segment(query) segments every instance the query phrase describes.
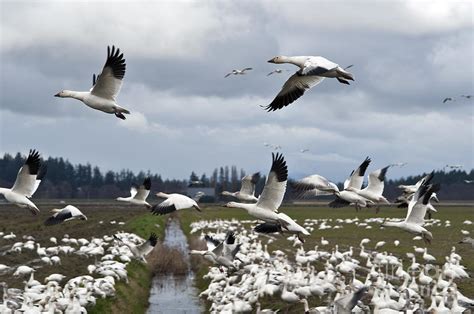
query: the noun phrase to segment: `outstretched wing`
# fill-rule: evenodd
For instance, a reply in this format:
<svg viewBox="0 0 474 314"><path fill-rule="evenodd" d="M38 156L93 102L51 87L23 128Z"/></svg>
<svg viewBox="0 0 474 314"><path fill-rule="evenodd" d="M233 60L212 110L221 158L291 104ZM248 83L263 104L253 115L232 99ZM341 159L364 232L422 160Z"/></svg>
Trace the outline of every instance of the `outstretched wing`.
<svg viewBox="0 0 474 314"><path fill-rule="evenodd" d="M176 211L177 209L174 203L170 199L166 199L166 200L162 202L159 204L154 205L151 209L152 214L157 215L162 215L170 213Z"/></svg>
<svg viewBox="0 0 474 314"><path fill-rule="evenodd" d="M332 208L339 208L344 207L350 205L350 203L348 201L344 200L337 196L336 195L336 199L329 203L328 206Z"/></svg>
<svg viewBox="0 0 474 314"><path fill-rule="evenodd" d="M273 211L276 211L280 206L283 200L286 189L288 174L287 166L285 161L283 155L279 153L276 154L272 153L272 165L264 188L262 194L261 194L257 203L257 207Z"/></svg>
<svg viewBox="0 0 474 314"><path fill-rule="evenodd" d="M20 168L15 182L11 190L22 195L29 197L31 197L37 188L36 183L37 176L41 165L40 156L39 152L35 150L30 150L29 154L26 160L24 165Z"/></svg>
<svg viewBox="0 0 474 314"><path fill-rule="evenodd" d="M119 92L122 85L122 81L125 73L126 65L125 60L119 49L117 49L113 45L111 50L110 47L107 47L107 59L102 71L97 77L95 84L91 90L91 94L107 99L115 101L115 99Z"/></svg>
<svg viewBox="0 0 474 314"><path fill-rule="evenodd" d="M269 112L275 111L289 105L302 96L305 92L307 90L315 86L321 82L325 78L318 76L305 76L298 73L300 72L296 72L285 82L281 90L270 104L263 108Z"/></svg>
<svg viewBox="0 0 474 314"><path fill-rule="evenodd" d="M72 217L73 215L69 209L64 209L59 212L58 212L44 221L44 225L48 226L53 225L59 224L63 222L67 219L73 218Z"/></svg>
<svg viewBox="0 0 474 314"><path fill-rule="evenodd" d="M260 178L260 173L258 172L252 175L248 175L242 178L241 185L240 193L248 195L253 196L255 191L255 186L258 181Z"/></svg>
<svg viewBox="0 0 474 314"><path fill-rule="evenodd" d="M150 192L151 186L151 178L147 177L144 181L142 185L138 188L136 195L133 197L136 199L145 201L148 196Z"/></svg>
<svg viewBox="0 0 474 314"><path fill-rule="evenodd" d="M367 168L371 161L370 157L366 157L366 159L362 162L358 168L351 173L347 187L351 187L360 190L362 186L364 178L365 172Z"/></svg>
<svg viewBox="0 0 474 314"><path fill-rule="evenodd" d="M390 166L388 166L381 169L379 169L370 173L368 179L368 186L363 190L366 190L374 193L378 195L382 195L383 194L384 186L384 179L385 181L387 171Z"/></svg>
<svg viewBox="0 0 474 314"><path fill-rule="evenodd" d="M139 246L137 248L138 252L143 256L147 256L153 249L156 246L158 238L156 234L152 232L148 240Z"/></svg>

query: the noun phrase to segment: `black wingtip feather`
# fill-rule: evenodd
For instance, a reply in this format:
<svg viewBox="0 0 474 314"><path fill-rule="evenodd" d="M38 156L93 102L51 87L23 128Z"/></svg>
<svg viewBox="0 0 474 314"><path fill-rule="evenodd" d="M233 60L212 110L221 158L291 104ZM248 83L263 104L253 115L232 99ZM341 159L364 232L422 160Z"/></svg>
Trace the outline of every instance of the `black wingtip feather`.
<svg viewBox="0 0 474 314"><path fill-rule="evenodd" d="M382 182L384 182L386 178L386 174L388 169L390 166L388 166L383 168L382 168L380 173L378 177L378 179Z"/></svg>
<svg viewBox="0 0 474 314"><path fill-rule="evenodd" d="M227 244L231 245L235 243L235 236L233 232L232 231L228 231L226 235L226 244Z"/></svg>
<svg viewBox="0 0 474 314"><path fill-rule="evenodd" d="M367 156L366 158L359 167L359 171L358 175L360 176L364 176L367 169L371 161L371 159Z"/></svg>
<svg viewBox="0 0 474 314"><path fill-rule="evenodd" d="M217 246L221 243L220 242L211 237L207 235L204 236L206 237L204 237L206 241L213 243L216 247Z"/></svg>
<svg viewBox="0 0 474 314"><path fill-rule="evenodd" d="M426 191L423 197L423 204L427 205L433 193L435 193L439 191L441 186L439 183L435 183L437 184L431 184L428 186Z"/></svg>
<svg viewBox="0 0 474 314"><path fill-rule="evenodd" d="M259 181L260 177L260 172L257 172L253 174L251 179L251 183L255 184Z"/></svg>
<svg viewBox="0 0 474 314"><path fill-rule="evenodd" d="M172 212L176 211L176 207L173 205L165 207L160 207L159 204L152 206L150 210L152 214L157 215L163 215L168 214Z"/></svg>
<svg viewBox="0 0 474 314"><path fill-rule="evenodd" d="M329 203L328 206L331 208L339 208L344 207L350 205L350 203L338 197L336 197L336 199Z"/></svg>
<svg viewBox="0 0 474 314"><path fill-rule="evenodd" d="M38 172L36 179L37 180L42 180L45 176L47 172L47 164L41 164L41 165Z"/></svg>
<svg viewBox="0 0 474 314"><path fill-rule="evenodd" d="M38 174L41 163L40 156L39 152L34 149L29 151L29 154L25 162L25 165L28 165L30 175L36 175Z"/></svg>
<svg viewBox="0 0 474 314"><path fill-rule="evenodd" d="M158 238L156 234L155 233L151 233L151 234L148 240L149 240L151 246L155 247L155 246L157 243Z"/></svg>
<svg viewBox="0 0 474 314"><path fill-rule="evenodd" d="M299 98L305 93L305 89L295 88L295 89L283 95L277 95L273 101L267 106L264 109L268 112L275 111L289 105Z"/></svg>
<svg viewBox="0 0 474 314"><path fill-rule="evenodd" d="M278 233L282 231L281 227L279 224L267 223L263 223L254 227L254 231L258 233Z"/></svg>
<svg viewBox="0 0 474 314"><path fill-rule="evenodd" d="M274 172L276 174L278 182L282 182L287 181L288 177L288 171L286 163L282 154L280 153L275 153L277 154L272 153L272 166L270 172Z"/></svg>
<svg viewBox="0 0 474 314"><path fill-rule="evenodd" d="M115 51L115 46L113 45L111 50L109 45L107 48L107 58L106 62L104 66L105 67L109 66L112 70L113 76L118 79L122 80L125 74L126 66L125 59L123 58L123 54L124 53L120 54L120 50L118 47Z"/></svg>
<svg viewBox="0 0 474 314"><path fill-rule="evenodd" d="M145 179L143 183L143 187L144 186L146 190L150 190L151 188L151 179L152 178L149 177L145 178Z"/></svg>

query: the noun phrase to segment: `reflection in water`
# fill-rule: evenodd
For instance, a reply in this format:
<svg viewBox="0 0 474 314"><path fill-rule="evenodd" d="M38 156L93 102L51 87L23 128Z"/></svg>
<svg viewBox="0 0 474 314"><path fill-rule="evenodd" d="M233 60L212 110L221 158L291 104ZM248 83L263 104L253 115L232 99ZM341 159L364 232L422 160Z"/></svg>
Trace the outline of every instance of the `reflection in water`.
<svg viewBox="0 0 474 314"><path fill-rule="evenodd" d="M168 275L159 275L154 277L152 284L149 301L150 305L148 309L147 313L202 313L202 308L197 295L199 291L193 286L194 274L190 269L187 275L182 276ZM167 224L165 232L165 238L163 244L167 246L176 248L183 253L189 266L189 250L186 238L176 219Z"/></svg>

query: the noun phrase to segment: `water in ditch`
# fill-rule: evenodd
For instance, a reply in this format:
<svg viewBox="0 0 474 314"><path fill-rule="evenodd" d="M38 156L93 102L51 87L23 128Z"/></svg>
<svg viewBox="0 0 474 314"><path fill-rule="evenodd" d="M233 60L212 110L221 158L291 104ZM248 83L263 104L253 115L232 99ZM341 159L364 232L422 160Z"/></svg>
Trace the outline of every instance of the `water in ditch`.
<svg viewBox="0 0 474 314"><path fill-rule="evenodd" d="M194 274L190 269L187 275L158 275L153 278L149 301L149 307L146 313L199 313L203 312L203 308L198 297L198 290L193 286ZM172 220L167 224L165 232L164 245L178 249L183 253L187 263L189 266L189 250L186 237L183 232L179 224L176 220Z"/></svg>

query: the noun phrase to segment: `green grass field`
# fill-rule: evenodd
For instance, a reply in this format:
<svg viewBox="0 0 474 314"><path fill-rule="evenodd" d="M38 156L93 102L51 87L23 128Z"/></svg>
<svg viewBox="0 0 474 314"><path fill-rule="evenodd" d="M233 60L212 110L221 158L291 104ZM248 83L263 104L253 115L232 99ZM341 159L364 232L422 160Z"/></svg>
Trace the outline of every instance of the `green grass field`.
<svg viewBox="0 0 474 314"><path fill-rule="evenodd" d="M331 209L327 207L317 206L297 206L286 205L279 209L302 224L305 218L316 219L333 219L328 224L332 226L337 224L343 227L339 229L332 229L318 230L317 225L311 236L305 237L306 241L304 247L306 251L313 249L315 245L319 245L319 249L324 249L328 250L338 244L341 251L346 250L351 246L355 248L354 257L358 259L360 239L367 238L372 240L365 248L369 250L373 249L377 241L386 241L385 246L378 251L386 251L404 259L406 268L408 264L405 253L413 251L413 246L424 247L423 241L413 241L414 235L395 228L380 228L377 224L371 223L372 229L366 229L362 227L358 227L354 224L336 223L334 220L358 217L361 221L367 218L378 217L405 217L407 210L390 207L383 207L377 215L374 209L367 209L357 212L352 208ZM433 214L433 218L442 220L441 227L430 227L429 229L433 234L433 242L428 246L428 252L437 258L436 264L442 265L445 261L444 257L450 253L453 246L457 247L455 251L463 257L462 262L472 277L474 276L474 249L467 245L457 243L462 239L461 228L474 233L474 225L463 225L462 222L467 219L474 220L474 207L438 206L438 213ZM201 214L194 211L182 212L179 215L184 232L188 235L191 230L189 226L191 222L199 220L228 219L234 218L247 220L252 219L244 210L213 206L208 206ZM277 239L268 248L270 252L277 249L289 251L288 257L293 258L296 249L292 247L292 243L286 240L288 235L277 235ZM474 297L474 280L472 279L457 281L458 287L463 294L470 297ZM203 263L197 271L197 287L201 290L206 289L208 282L201 277L207 272L209 264ZM286 304L281 303L278 298L262 300L262 308L268 307L275 308L286 308ZM330 242L326 247L321 247L320 242L321 236ZM320 305L319 299L310 300L310 306ZM451 227L444 227L444 220L451 220ZM399 240L400 244L397 248L394 244L394 240ZM418 261L422 262L422 254L417 254ZM296 306L288 309L292 311L300 307ZM199 236L199 232L193 236Z"/></svg>

